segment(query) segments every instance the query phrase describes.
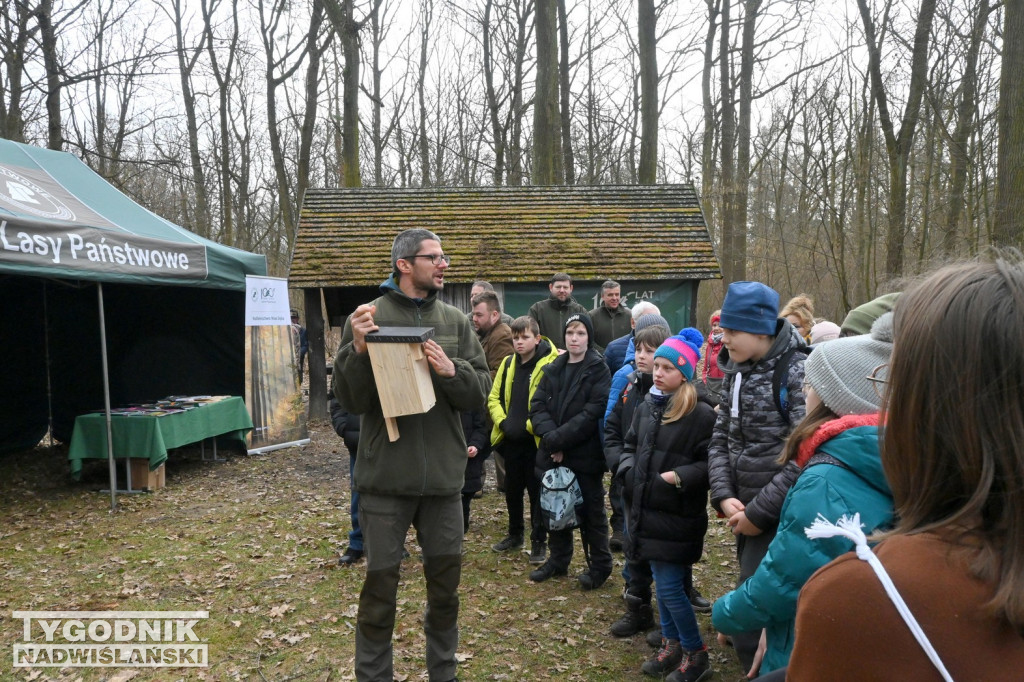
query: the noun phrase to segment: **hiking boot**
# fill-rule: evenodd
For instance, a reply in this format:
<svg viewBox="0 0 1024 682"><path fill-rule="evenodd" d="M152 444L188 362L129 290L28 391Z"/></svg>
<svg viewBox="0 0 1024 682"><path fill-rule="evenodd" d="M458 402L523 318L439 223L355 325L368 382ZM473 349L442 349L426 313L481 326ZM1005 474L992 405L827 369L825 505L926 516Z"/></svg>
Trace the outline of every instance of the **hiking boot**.
<svg viewBox="0 0 1024 682"><path fill-rule="evenodd" d="M682 650L683 656L678 668L665 678L666 682L702 682L711 678L713 673L709 660L707 647L703 646L700 650L690 651Z"/></svg>
<svg viewBox="0 0 1024 682"><path fill-rule="evenodd" d="M661 632L661 628L658 627L649 631L646 636L646 641L649 646L653 648L659 648L662 640Z"/></svg>
<svg viewBox="0 0 1024 682"><path fill-rule="evenodd" d="M533 565L540 565L545 562L547 554L546 543L544 542L534 542L532 544L529 562Z"/></svg>
<svg viewBox="0 0 1024 682"><path fill-rule="evenodd" d="M338 564L341 566L348 566L357 563L362 559L364 552L360 549L354 549L350 547L338 558Z"/></svg>
<svg viewBox="0 0 1024 682"><path fill-rule="evenodd" d="M643 663L641 669L644 674L661 677L678 667L684 659L683 650L679 641L662 638L660 648L647 660Z"/></svg>
<svg viewBox="0 0 1024 682"><path fill-rule="evenodd" d="M530 580L534 582L543 582L554 576L563 576L567 575L567 569L555 567L549 560L539 568L532 571L529 576Z"/></svg>
<svg viewBox="0 0 1024 682"><path fill-rule="evenodd" d="M523 543L523 538L520 534L519 536L508 535L504 539L492 546L492 549L497 552L504 552L522 547Z"/></svg>
<svg viewBox="0 0 1024 682"><path fill-rule="evenodd" d="M688 597L694 612L701 613L711 613L712 609L712 603L700 593L694 585L689 594Z"/></svg>
<svg viewBox="0 0 1024 682"><path fill-rule="evenodd" d="M640 598L627 593L625 600L627 609L625 614L611 626L610 633L617 637L631 637L639 632L648 630L654 627L653 610L649 601L645 602ZM660 645L660 632L658 645Z"/></svg>
<svg viewBox="0 0 1024 682"><path fill-rule="evenodd" d="M576 579L584 591L589 591L601 587L610 575L606 573L600 573L592 569L582 572Z"/></svg>
<svg viewBox="0 0 1024 682"><path fill-rule="evenodd" d="M623 534L621 530L614 530L609 539L609 549L614 552L623 552Z"/></svg>

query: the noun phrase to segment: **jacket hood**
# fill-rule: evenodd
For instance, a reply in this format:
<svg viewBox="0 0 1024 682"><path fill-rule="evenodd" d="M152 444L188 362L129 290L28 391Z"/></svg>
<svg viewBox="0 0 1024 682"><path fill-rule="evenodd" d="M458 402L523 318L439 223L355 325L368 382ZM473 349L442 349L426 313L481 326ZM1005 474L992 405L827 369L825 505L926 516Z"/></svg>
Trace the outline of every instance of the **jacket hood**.
<svg viewBox="0 0 1024 682"><path fill-rule="evenodd" d="M437 291L430 292L426 298L418 299L408 297L400 287L396 275L392 274L391 276L379 285L379 290L385 295L389 293L396 294L401 297L403 301L416 306L420 306L429 302L431 303L437 299Z"/></svg>
<svg viewBox="0 0 1024 682"><path fill-rule="evenodd" d="M723 345L718 356L718 366L724 373L732 373L741 372L745 375L756 369L758 365L769 362L780 356L792 347L803 347L807 345L805 341L799 334L794 326L785 318L778 318L776 324L776 334L773 342L765 356L757 360L751 360L741 363L734 363L729 356L728 348Z"/></svg>
<svg viewBox="0 0 1024 682"><path fill-rule="evenodd" d="M891 491L883 470L880 454L880 435L879 415L850 415L826 422L806 441L801 446L797 464L802 468L811 457L817 452L828 454L841 462L862 479L876 489L891 497Z"/></svg>

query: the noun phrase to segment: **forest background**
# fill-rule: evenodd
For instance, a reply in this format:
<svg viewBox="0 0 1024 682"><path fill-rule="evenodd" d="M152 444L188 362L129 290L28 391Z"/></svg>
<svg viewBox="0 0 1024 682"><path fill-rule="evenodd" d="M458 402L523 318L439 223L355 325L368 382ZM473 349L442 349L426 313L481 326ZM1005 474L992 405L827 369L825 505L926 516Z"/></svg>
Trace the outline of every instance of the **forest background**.
<svg viewBox="0 0 1024 682"><path fill-rule="evenodd" d="M723 269L723 281L702 289L702 313L720 301L722 284L741 279L762 279L787 296L810 292L818 314L831 319L938 261L976 253L992 244L1021 246L1024 221L1024 118L1011 113L1024 110L1024 3L993 0L702 0L158 0L1 0L0 137L72 152L149 210L219 242L266 254L272 275L287 275L302 195L307 187L695 183Z"/></svg>

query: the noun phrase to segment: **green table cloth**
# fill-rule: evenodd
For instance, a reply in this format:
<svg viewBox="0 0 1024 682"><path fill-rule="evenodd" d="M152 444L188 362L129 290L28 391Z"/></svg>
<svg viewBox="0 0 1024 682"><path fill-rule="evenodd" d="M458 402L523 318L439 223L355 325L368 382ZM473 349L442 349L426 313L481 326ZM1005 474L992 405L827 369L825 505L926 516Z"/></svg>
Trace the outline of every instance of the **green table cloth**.
<svg viewBox="0 0 1024 682"><path fill-rule="evenodd" d="M167 460L167 450L217 436L246 444L246 434L254 427L242 397L230 397L182 412L156 416L134 415L111 415L114 457L119 458L148 458L150 470L155 470ZM68 455L73 478L78 481L81 471L83 458L107 458L107 447L105 413L76 416Z"/></svg>

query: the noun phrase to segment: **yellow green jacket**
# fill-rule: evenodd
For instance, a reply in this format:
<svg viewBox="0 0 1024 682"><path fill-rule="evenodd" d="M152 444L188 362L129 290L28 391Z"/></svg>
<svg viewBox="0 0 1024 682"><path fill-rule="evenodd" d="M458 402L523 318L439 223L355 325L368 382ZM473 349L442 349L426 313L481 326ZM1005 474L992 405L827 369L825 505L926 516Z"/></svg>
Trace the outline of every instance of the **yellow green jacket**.
<svg viewBox="0 0 1024 682"><path fill-rule="evenodd" d="M505 357L501 362L494 378L487 402L489 412L493 425L491 435L491 445L495 446L503 440L504 435L499 426L505 419L507 415L507 406L510 400L516 365L517 354L513 353ZM536 351L539 357L531 376L529 387L529 400L532 398L542 375L541 369L556 359L559 354L553 342L547 337L541 335L541 341L538 345ZM526 428L532 434L532 425L528 418Z"/></svg>

